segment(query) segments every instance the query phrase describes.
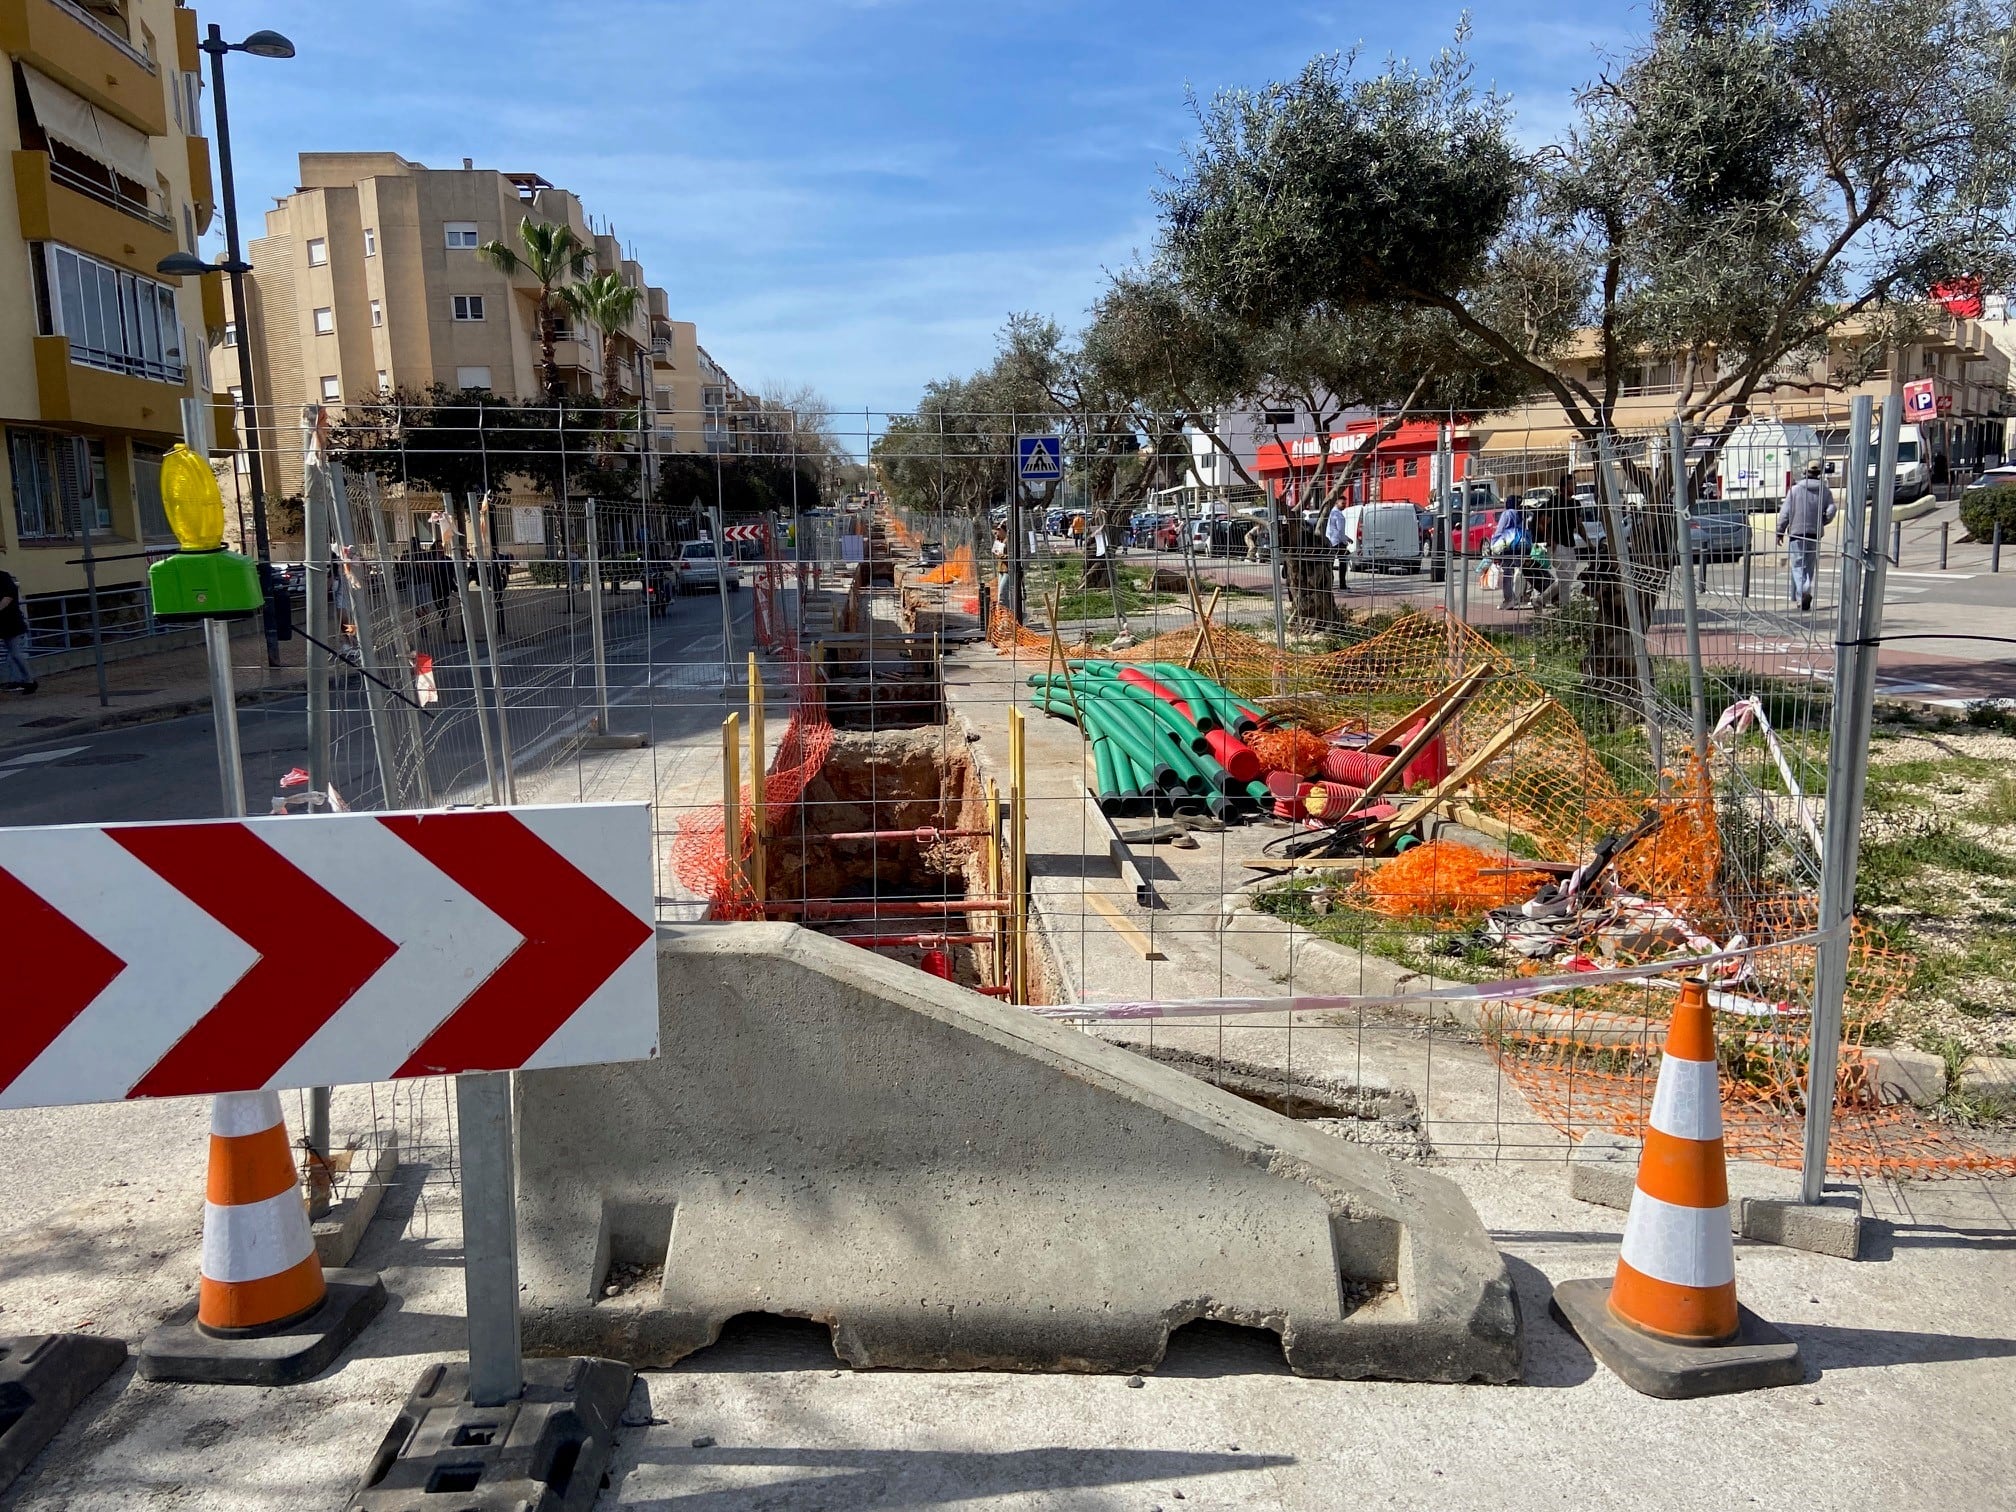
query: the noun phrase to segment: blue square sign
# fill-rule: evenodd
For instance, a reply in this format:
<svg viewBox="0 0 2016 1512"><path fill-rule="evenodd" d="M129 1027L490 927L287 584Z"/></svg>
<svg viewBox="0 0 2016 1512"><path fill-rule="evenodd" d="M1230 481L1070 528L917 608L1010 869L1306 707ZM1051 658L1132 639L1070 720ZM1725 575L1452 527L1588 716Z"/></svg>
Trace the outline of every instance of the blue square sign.
<svg viewBox="0 0 2016 1512"><path fill-rule="evenodd" d="M1020 436L1018 440L1018 476L1025 482L1052 481L1060 479L1062 474L1060 439L1054 436Z"/></svg>

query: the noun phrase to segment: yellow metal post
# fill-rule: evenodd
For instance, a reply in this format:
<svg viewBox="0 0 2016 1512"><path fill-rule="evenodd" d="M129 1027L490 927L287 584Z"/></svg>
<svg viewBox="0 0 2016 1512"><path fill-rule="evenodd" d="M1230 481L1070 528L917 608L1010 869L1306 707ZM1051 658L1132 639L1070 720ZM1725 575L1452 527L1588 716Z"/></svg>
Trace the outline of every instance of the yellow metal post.
<svg viewBox="0 0 2016 1512"><path fill-rule="evenodd" d="M752 858L751 877L754 896L759 903L767 898L767 857L766 852L767 818L765 785L767 768L765 734L764 688L755 651L748 653L748 670L750 722L749 734L750 806L752 833Z"/></svg>
<svg viewBox="0 0 2016 1512"><path fill-rule="evenodd" d="M723 838L725 871L728 895L732 896L737 892L742 873L741 858L740 791L740 715L731 711L725 718L722 727L723 761Z"/></svg>

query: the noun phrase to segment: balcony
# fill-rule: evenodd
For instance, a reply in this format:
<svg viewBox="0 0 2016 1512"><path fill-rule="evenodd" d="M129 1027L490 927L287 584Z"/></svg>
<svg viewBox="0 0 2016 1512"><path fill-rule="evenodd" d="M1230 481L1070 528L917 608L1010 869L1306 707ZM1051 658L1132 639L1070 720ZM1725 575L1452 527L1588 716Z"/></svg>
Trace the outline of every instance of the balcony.
<svg viewBox="0 0 2016 1512"><path fill-rule="evenodd" d="M60 242L151 278L158 260L177 250L177 238L169 218L107 186L53 162L48 153L23 150L12 153L17 202L23 240Z"/></svg>
<svg viewBox="0 0 2016 1512"><path fill-rule="evenodd" d="M208 233L215 207L215 194L210 153L207 138L192 134L185 139L185 143L190 179L190 189L196 220L196 229L199 235Z"/></svg>
<svg viewBox="0 0 2016 1512"><path fill-rule="evenodd" d="M44 73L148 135L165 136L169 129L166 100L156 65L125 37L73 0L0 0L0 50Z"/></svg>
<svg viewBox="0 0 2016 1512"><path fill-rule="evenodd" d="M95 354L75 350L66 336L35 336L33 346L41 420L50 423L69 423L121 431L174 436L181 431L180 401L186 395L186 378L181 367L141 363L111 354ZM100 356L104 365L89 360Z"/></svg>

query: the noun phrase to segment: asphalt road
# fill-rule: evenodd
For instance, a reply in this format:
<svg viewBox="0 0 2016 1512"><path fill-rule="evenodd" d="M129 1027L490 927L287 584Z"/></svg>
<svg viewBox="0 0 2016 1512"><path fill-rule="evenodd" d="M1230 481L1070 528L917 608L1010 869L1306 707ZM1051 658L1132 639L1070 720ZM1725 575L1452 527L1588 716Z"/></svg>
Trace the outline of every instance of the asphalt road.
<svg viewBox="0 0 2016 1512"><path fill-rule="evenodd" d="M191 819L217 815L221 805L213 720L206 714L51 740L0 754L0 826ZM614 729L647 727L653 706L713 699L721 681L720 602L710 594L675 600L664 618L650 621L641 612L613 615L606 653ZM592 654L586 630L550 644L506 648L505 674L513 753L522 768L551 760L565 737L579 730L595 703ZM436 649L442 701L424 720L437 799L482 797L484 771L466 663L459 647ZM263 813L284 772L307 761L305 698L297 698L238 710L248 807ZM376 764L361 698L362 679L352 675L335 692L332 722L335 778L341 791L375 807ZM738 655L749 646L753 593L730 595Z"/></svg>

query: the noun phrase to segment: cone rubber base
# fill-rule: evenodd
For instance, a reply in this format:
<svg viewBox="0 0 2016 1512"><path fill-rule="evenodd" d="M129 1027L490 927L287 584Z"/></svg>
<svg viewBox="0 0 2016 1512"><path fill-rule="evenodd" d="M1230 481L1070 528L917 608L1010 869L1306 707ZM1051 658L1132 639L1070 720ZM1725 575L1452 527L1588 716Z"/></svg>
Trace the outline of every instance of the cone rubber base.
<svg viewBox="0 0 2016 1512"><path fill-rule="evenodd" d="M1634 1390L1661 1399L1689 1399L1794 1384L1804 1380L1805 1368L1796 1344L1767 1322L1739 1304L1739 1336L1731 1343L1714 1346L1683 1345L1664 1341L1624 1325L1611 1314L1608 1303L1612 1282L1604 1277L1561 1282L1553 1292L1549 1308L1557 1320L1573 1331L1596 1359Z"/></svg>
<svg viewBox="0 0 2016 1512"><path fill-rule="evenodd" d="M376 1272L353 1269L324 1269L327 1294L321 1306L306 1316L266 1336L221 1338L198 1328L193 1300L147 1336L138 1352L138 1374L152 1380L215 1384L290 1385L310 1378L323 1371L382 1309L387 1295Z"/></svg>
<svg viewBox="0 0 2016 1512"><path fill-rule="evenodd" d="M74 1333L0 1337L0 1493L4 1491L55 1435L75 1409L121 1366L128 1356L125 1342L116 1339Z"/></svg>

